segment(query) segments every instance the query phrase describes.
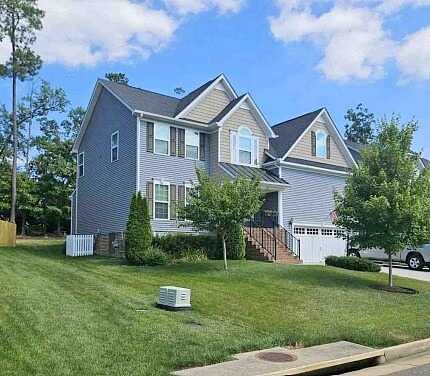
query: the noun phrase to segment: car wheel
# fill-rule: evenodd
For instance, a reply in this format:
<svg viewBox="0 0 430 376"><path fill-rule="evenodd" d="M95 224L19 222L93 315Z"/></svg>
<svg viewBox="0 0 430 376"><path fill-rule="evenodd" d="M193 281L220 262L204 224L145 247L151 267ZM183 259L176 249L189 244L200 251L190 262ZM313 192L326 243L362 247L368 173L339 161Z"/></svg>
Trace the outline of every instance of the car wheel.
<svg viewBox="0 0 430 376"><path fill-rule="evenodd" d="M356 257L361 258L361 256L359 252L360 251L355 250L351 250L350 252L349 250L348 256L352 257Z"/></svg>
<svg viewBox="0 0 430 376"><path fill-rule="evenodd" d="M425 265L423 257L418 253L413 253L409 255L408 254L407 261L408 267L413 270L421 270L424 266Z"/></svg>

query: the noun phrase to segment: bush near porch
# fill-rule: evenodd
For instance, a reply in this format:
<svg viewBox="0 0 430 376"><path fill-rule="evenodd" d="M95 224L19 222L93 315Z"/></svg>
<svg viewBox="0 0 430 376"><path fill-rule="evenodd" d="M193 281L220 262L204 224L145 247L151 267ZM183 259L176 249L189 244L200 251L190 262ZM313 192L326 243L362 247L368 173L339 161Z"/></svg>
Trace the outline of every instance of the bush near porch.
<svg viewBox="0 0 430 376"><path fill-rule="evenodd" d="M16 248L1 248L0 253L0 360L2 375L144 375L167 376L173 369L222 361L238 352L291 344L308 346L340 340L348 340L365 345L381 347L429 337L428 302L430 298L430 283L398 278L398 284L419 290L419 295L390 294L369 287L386 284L385 277L376 273L357 272L331 267L282 265L248 261L230 261L230 272L224 272L222 261L211 261L195 264L175 264L157 267L128 266L121 260L103 257L65 258L60 241L20 241ZM193 310L186 312L169 312L157 309L154 305L161 285L176 285L191 288Z"/></svg>

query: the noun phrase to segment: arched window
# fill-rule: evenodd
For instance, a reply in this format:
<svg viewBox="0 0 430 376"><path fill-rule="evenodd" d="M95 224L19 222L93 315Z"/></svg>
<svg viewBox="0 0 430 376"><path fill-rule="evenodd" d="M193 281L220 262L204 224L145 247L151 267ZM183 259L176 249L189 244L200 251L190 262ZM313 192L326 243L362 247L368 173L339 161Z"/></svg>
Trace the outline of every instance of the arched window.
<svg viewBox="0 0 430 376"><path fill-rule="evenodd" d="M319 157L323 158L327 158L327 133L319 129L316 133L316 156Z"/></svg>
<svg viewBox="0 0 430 376"><path fill-rule="evenodd" d="M239 136L239 163L244 164L252 164L252 135L251 131L247 128L245 127L241 127L238 132Z"/></svg>

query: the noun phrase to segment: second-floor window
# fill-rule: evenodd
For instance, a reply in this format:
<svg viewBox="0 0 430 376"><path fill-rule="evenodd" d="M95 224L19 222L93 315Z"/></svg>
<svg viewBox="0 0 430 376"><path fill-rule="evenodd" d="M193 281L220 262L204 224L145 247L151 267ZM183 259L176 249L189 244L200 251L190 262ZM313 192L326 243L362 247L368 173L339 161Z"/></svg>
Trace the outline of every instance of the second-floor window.
<svg viewBox="0 0 430 376"><path fill-rule="evenodd" d="M191 129L186 129L185 132L186 154L186 158L198 160L196 159L199 159L199 132Z"/></svg>
<svg viewBox="0 0 430 376"><path fill-rule="evenodd" d="M316 133L316 156L322 158L326 158L327 156L327 135L324 131L318 130Z"/></svg>
<svg viewBox="0 0 430 376"><path fill-rule="evenodd" d="M155 183L154 210L154 219L169 219L169 184Z"/></svg>
<svg viewBox="0 0 430 376"><path fill-rule="evenodd" d="M154 149L155 153L167 155L169 154L170 129L169 125L157 123L156 125L155 123L154 136Z"/></svg>
<svg viewBox="0 0 430 376"><path fill-rule="evenodd" d="M119 131L115 131L117 132L112 133L111 138L111 162L117 161L119 158Z"/></svg>
<svg viewBox="0 0 430 376"><path fill-rule="evenodd" d="M84 152L80 152L78 156L78 175L79 177L83 177L84 175L84 163L85 161Z"/></svg>
<svg viewBox="0 0 430 376"><path fill-rule="evenodd" d="M238 135L239 137L238 143L239 153L238 151L239 157L239 163L244 164L248 164L248 165L252 164L252 150L253 140L252 135L249 129L245 128L241 128Z"/></svg>

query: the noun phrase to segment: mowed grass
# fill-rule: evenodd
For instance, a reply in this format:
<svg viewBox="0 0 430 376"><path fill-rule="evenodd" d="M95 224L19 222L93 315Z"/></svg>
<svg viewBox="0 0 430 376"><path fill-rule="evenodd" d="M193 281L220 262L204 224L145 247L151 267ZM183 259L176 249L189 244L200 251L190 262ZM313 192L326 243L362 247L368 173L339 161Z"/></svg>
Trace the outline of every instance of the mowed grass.
<svg viewBox="0 0 430 376"><path fill-rule="evenodd" d="M223 272L222 263L213 261L201 264L145 268L128 266L114 259L92 257L82 258L65 258L61 241L21 241L15 249L0 247L0 375L166 375L176 369L222 361L239 352L284 345L300 345L307 346L343 340L379 347L430 337L429 303L430 299L430 284L406 279L395 279L396 283L419 290L420 294L415 296L389 293L372 289L373 285L386 283L386 275L355 272L320 266L287 266L256 262L230 262L230 272ZM175 285L192 288L193 311L167 312L154 307L160 285Z"/></svg>

